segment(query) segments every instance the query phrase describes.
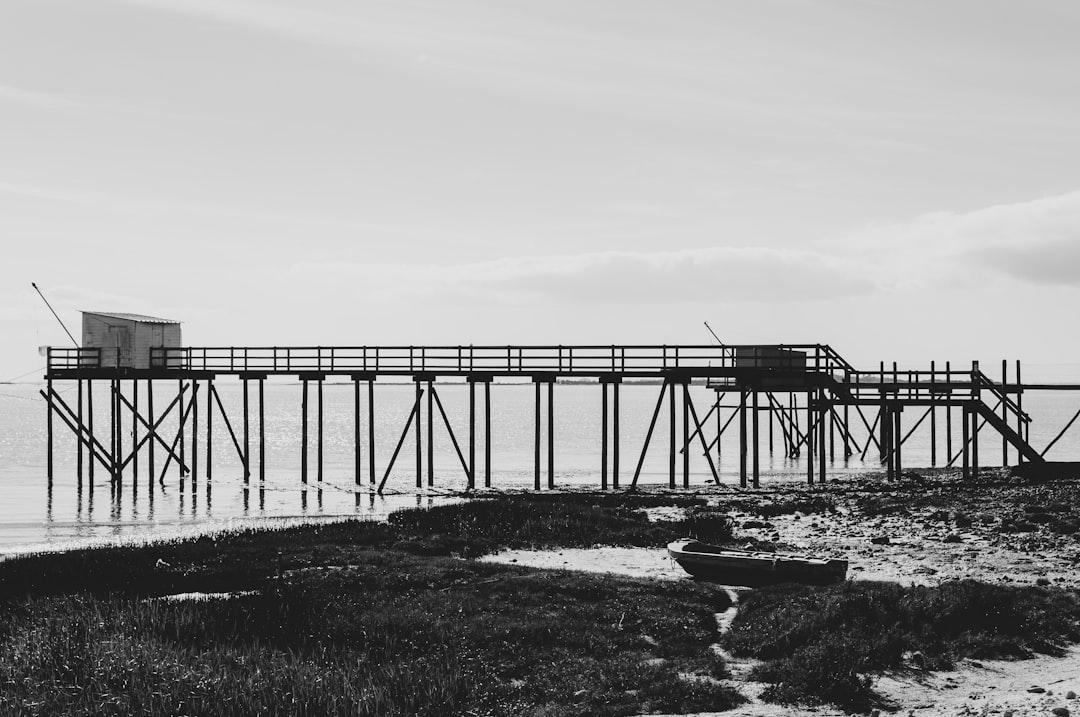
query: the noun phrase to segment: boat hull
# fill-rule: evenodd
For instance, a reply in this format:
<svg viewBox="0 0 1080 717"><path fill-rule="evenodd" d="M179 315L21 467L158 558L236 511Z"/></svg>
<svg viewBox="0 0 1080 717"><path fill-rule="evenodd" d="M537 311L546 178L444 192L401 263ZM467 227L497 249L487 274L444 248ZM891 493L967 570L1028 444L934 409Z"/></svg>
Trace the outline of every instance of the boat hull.
<svg viewBox="0 0 1080 717"><path fill-rule="evenodd" d="M754 587L787 582L820 585L831 584L845 579L848 564L846 560L829 559L756 551L749 551L720 547L693 540L680 540L668 545L669 556L694 578L723 584Z"/></svg>

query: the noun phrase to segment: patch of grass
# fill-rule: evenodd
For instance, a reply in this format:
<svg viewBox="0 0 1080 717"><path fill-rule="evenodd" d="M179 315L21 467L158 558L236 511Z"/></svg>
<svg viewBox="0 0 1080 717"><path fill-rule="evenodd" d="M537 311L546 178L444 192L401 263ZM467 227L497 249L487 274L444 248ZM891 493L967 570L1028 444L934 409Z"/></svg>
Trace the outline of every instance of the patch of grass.
<svg viewBox="0 0 1080 717"><path fill-rule="evenodd" d="M725 666L707 647L715 636L714 613L727 607L727 594L714 586L690 582L654 583L560 571L538 571L431 555L483 553L504 546L558 547L599 544L662 545L697 528L730 535L730 523L698 510L694 519L650 523L641 507L676 504L699 509L702 501L639 496L631 500L589 496L485 500L397 514L386 524L356 521L236 533L140 547L100 548L0 561L0 712L34 715L224 714L373 715L562 715L724 710L741 701L739 694L717 682ZM245 590L253 594L204 602L169 602L148 597L187 591L224 592Z"/></svg>
<svg viewBox="0 0 1080 717"><path fill-rule="evenodd" d="M812 514L836 512L836 506L835 500L832 496L819 495L814 495L793 498L779 497L769 502L765 502L741 500L732 501L726 504L728 509L734 509L761 516L766 518L797 513Z"/></svg>
<svg viewBox="0 0 1080 717"><path fill-rule="evenodd" d="M357 551L372 547L393 547L417 555L474 557L504 548L590 547L594 545L659 546L691 534L714 543L731 540L731 522L700 507L705 501L693 497L628 494L604 495L569 494L482 499L432 508L414 508L393 513L388 523L349 521L275 529L247 530L143 547L101 547L56 554L28 555L0 562L0 598L81 592L157 595L186 591L220 592L241 589L276 573L312 565L346 565ZM685 520L650 522L642 508L670 504L690 509Z"/></svg>
<svg viewBox="0 0 1080 717"><path fill-rule="evenodd" d="M355 563L345 568L301 570L267 581L253 594L220 601L182 602L81 594L27 599L0 608L0 712L34 715L170 714L425 715L463 714L626 715L649 711L726 710L742 700L736 693L707 679L722 674L723 665L708 657L715 612L728 606L724 590L690 582L661 584L560 571L533 571L515 567L447 559L423 559L388 550L368 549L353 556ZM678 673L702 674L706 680L684 682Z"/></svg>
<svg viewBox="0 0 1080 717"><path fill-rule="evenodd" d="M959 658L1024 658L1036 653L1059 654L1064 644L1080 640L1080 596L1074 591L1036 587L1006 587L968 580L948 582L936 587L905 587L890 583L851 582L821 588L787 585L757 590L745 600L724 642L735 654L753 656L766 661L756 672L759 678L773 683L766 696L778 702L831 703L846 709L864 710L875 701L866 674L904 666L904 653L919 651L929 669L948 669Z"/></svg>
<svg viewBox="0 0 1080 717"><path fill-rule="evenodd" d="M396 512L390 516L390 527L420 545L429 545L432 552L481 554L501 548L582 547L609 545L656 547L665 545L672 540L690 535L714 542L726 542L732 539L732 524L726 514L692 506L685 519L672 521L650 521L636 499L649 498L647 507L672 504L672 499L662 496L618 496L582 496L572 495L561 501L553 497L517 496L492 500L479 500L427 509L412 509Z"/></svg>

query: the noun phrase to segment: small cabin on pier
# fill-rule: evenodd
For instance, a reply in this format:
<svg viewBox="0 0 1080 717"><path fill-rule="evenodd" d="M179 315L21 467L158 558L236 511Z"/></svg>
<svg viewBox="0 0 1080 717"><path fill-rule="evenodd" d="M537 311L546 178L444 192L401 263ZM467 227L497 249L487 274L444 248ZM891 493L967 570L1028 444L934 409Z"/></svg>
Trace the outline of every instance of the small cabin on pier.
<svg viewBox="0 0 1080 717"><path fill-rule="evenodd" d="M130 313L96 312L83 311L82 330L82 348L97 348L101 350L100 367L149 369L151 365L151 348L177 348L181 346L181 327L178 321Z"/></svg>

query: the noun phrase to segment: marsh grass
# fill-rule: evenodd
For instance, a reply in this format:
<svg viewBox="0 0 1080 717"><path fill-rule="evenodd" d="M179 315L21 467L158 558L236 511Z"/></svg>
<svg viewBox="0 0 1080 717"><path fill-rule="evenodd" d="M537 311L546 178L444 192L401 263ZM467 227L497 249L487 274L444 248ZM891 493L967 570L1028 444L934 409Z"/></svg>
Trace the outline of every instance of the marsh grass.
<svg viewBox="0 0 1080 717"><path fill-rule="evenodd" d="M820 588L786 585L756 591L745 600L724 642L734 654L750 656L766 661L755 670L755 678L772 683L762 697L781 703L831 703L846 709L866 710L877 701L867 675L884 670L911 667L903 657L918 652L921 669L950 669L959 658L1024 658L1036 653L1059 655L1064 645L1080 640L1080 599L1075 591L1035 587L1007 587L966 580L949 582L936 587L905 587L891 583L851 582Z"/></svg>
<svg viewBox="0 0 1080 717"><path fill-rule="evenodd" d="M242 532L175 543L23 557L0 563L0 713L35 715L445 715L613 715L726 709L742 700L736 692L715 682L725 667L707 648L715 633L714 613L728 607L725 591L689 581L663 584L562 571L542 571L442 557L421 557L393 546L440 552L480 553L505 545L562 546L604 543L660 545L687 532L687 522L650 523L638 505L578 497L568 501L503 499L397 513L388 524L353 522ZM190 591L251 591L229 599L198 601L159 600L153 596Z"/></svg>
<svg viewBox="0 0 1080 717"><path fill-rule="evenodd" d="M254 594L208 601L173 601L78 594L25 600L7 606L0 619L0 712L39 715L155 714L422 715L463 714L629 714L656 709L668 711L726 709L740 700L730 688L680 682L678 671L718 677L724 666L708 657L713 613L728 605L724 591L688 582L671 585L447 559L424 559L376 548L348 567L335 570L311 569L270 580Z"/></svg>

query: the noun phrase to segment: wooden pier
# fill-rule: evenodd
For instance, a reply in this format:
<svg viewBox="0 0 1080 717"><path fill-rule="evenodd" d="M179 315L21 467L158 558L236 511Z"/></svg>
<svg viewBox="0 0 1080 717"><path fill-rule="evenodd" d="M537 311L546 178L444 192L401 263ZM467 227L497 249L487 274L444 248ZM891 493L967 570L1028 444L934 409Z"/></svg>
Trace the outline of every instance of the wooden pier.
<svg viewBox="0 0 1080 717"><path fill-rule="evenodd" d="M1002 363L999 381L983 371L977 361L961 369L933 363L925 370L901 370L895 364L859 371L826 344L741 346L696 345L275 347L156 347L128 366L99 348L49 349L46 382L49 481L53 476L54 417L77 437L77 479L93 481L97 469L118 485L127 474L136 486L141 456L152 480L161 480L173 466L183 476L212 478L214 430L225 429L242 466L244 483L265 481L265 385L268 377L291 377L302 382L300 482L324 480L324 382L346 378L353 383L355 484L381 494L405 446L414 448L416 489L435 485L433 436L437 422L446 428L469 489L492 487L491 438L491 396L500 379L530 380L534 385L534 490L555 489L555 384L562 379L597 383L601 416L600 489L636 487L666 401L668 428L668 486L690 488L690 456L700 454L717 484L721 480L712 456L726 430L738 430L740 487L759 487L762 445L772 452L778 440L786 457L805 457L807 483L826 481L828 461L876 452L890 480L903 471L903 446L917 429L929 421L932 465L938 464L939 424L944 420L945 449L942 465L960 465L965 478L979 473L981 440L991 431L1000 440L1002 463L1046 460L1029 442L1030 417L1023 409L1023 393L1037 387L1021 383L1021 366ZM377 382L388 377L415 383L414 401L382 476L376 473L376 440ZM641 450L626 463L620 449L620 386L629 381L656 384L658 394ZM468 425L454 429L439 395L440 382L452 381L468 386ZM243 388L240 416L229 416L215 386L222 380L238 380ZM95 387L106 384L110 420L105 435L93 423ZM694 405L689 386L706 384L717 396L711 407ZM74 406L56 388L57 382L76 382ZM155 393L166 387L165 407L155 412ZM162 426L171 415L179 428L167 436ZM1080 386L1038 384L1038 390L1076 389ZM954 446L953 421L961 421L962 439ZM483 431L484 460L476 460L479 431ZM365 409L368 432L361 436L361 411ZM315 436L314 468L309 449L311 431ZM314 400L315 426L309 423Z"/></svg>

